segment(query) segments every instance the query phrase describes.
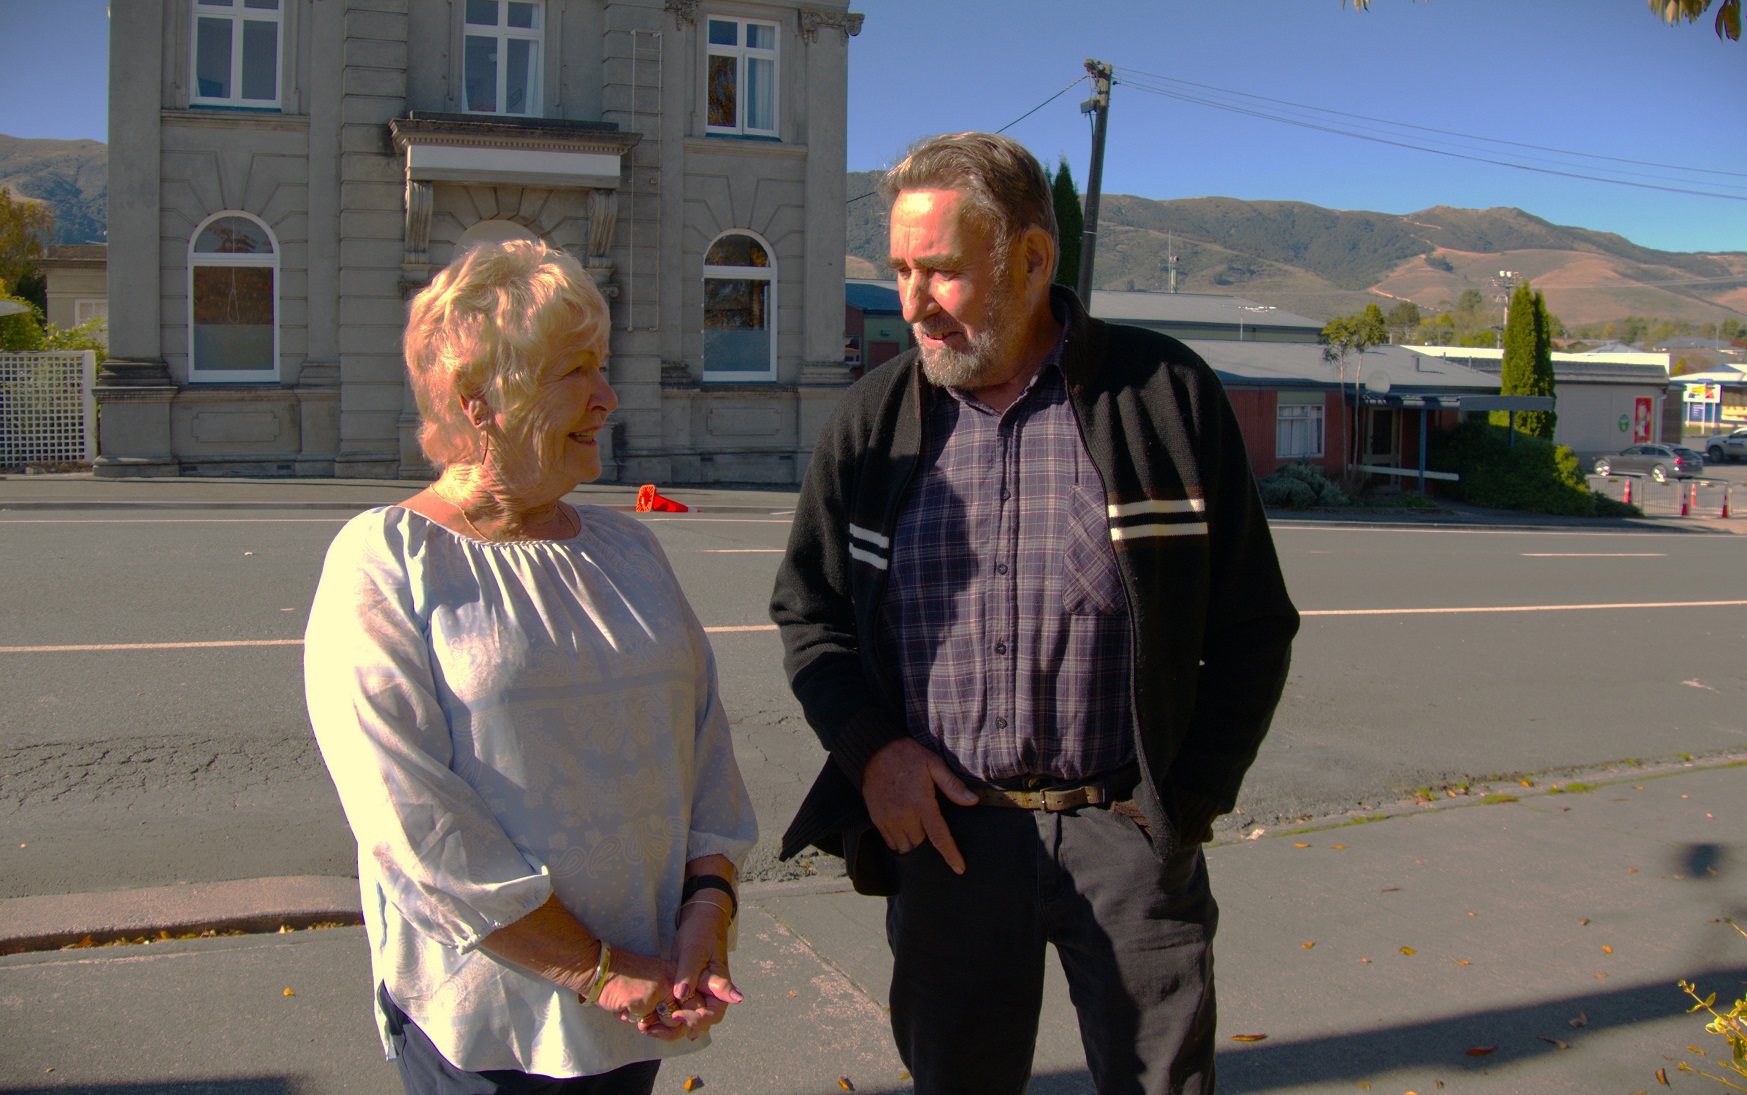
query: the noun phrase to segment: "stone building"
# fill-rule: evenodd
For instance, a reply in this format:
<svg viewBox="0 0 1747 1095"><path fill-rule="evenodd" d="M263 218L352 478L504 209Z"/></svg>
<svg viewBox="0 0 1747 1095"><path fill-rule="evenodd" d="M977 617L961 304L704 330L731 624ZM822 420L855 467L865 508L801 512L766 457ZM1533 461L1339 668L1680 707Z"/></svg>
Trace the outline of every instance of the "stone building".
<svg viewBox="0 0 1747 1095"><path fill-rule="evenodd" d="M862 21L839 0L130 0L112 10L110 55L109 360L98 379L103 475L287 475L386 478L427 476L399 349L406 300L459 252L479 242L537 236L578 256L609 297L612 313L610 376L621 400L604 453L604 478L655 482L797 483L819 425L850 376L842 357L847 43Z"/></svg>

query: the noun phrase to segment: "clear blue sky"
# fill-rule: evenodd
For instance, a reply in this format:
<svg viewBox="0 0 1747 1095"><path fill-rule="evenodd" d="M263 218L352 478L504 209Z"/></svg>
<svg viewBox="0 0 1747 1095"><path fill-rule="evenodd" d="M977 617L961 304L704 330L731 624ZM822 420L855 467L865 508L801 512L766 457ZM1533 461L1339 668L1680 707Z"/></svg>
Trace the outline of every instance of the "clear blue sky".
<svg viewBox="0 0 1747 1095"><path fill-rule="evenodd" d="M1104 190L1160 198L1218 195L1403 213L1436 205L1515 206L1555 222L1617 232L1640 244L1671 250L1747 250L1747 145L1739 117L1747 95L1747 43L1720 43L1707 23L1667 28L1638 0L1378 0L1363 14L1327 0L854 0L867 21L850 45L849 168L885 167L911 140L928 133L1003 127L1075 79L1090 56L1116 68ZM100 0L0 0L0 134L106 140L107 4ZM1530 172L1366 141L1167 97L1160 90L1234 102L1191 83L1278 101L1234 100L1251 109L1416 144L1447 142L1481 158L1735 196L1701 197ZM1083 185L1089 160L1090 129L1077 104L1088 95L1083 82L1008 131L1050 162L1065 153ZM1591 155L1586 157L1445 136L1324 113L1331 111Z"/></svg>
<svg viewBox="0 0 1747 1095"><path fill-rule="evenodd" d="M1747 100L1747 44L1719 41L1708 22L1667 27L1639 0L1377 0L1362 14L1337 0L854 0L865 27L850 43L849 168L887 167L909 142L928 133L1004 127L1074 79L1089 56L1113 64L1119 84L1113 89L1103 190L1161 199L1206 196L1304 201L1334 208L1406 213L1437 205L1519 208L1556 223L1616 232L1640 244L1670 250L1747 250L1747 144L1740 113ZM1457 141L1471 156L1735 196L1707 198L1541 174L1369 142L1167 97L1154 88L1221 100L1187 82L1280 101L1237 100L1247 108L1306 116L1295 104L1501 140L1637 161L1622 163L1470 140ZM1083 188L1090 157L1090 125L1078 106L1090 93L1085 81L1007 132L1050 163L1064 153ZM1321 113L1305 119L1334 128L1384 128L1389 139L1425 145L1434 134ZM1702 168L1730 174L1672 171L1670 167Z"/></svg>

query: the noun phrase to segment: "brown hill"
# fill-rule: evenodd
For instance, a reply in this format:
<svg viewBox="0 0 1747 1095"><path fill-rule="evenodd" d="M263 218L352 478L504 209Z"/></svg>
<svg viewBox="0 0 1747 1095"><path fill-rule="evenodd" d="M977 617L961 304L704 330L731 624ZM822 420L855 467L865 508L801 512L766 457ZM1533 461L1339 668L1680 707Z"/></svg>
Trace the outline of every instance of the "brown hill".
<svg viewBox="0 0 1747 1095"><path fill-rule="evenodd" d="M51 242L67 244L98 243L106 240L107 165L106 144L89 140L21 139L0 134L0 184L16 195L40 200L49 205L55 215Z"/></svg>
<svg viewBox="0 0 1747 1095"><path fill-rule="evenodd" d="M1176 254L1178 291L1234 294L1323 320L1370 304L1409 299L1428 311L1444 310L1467 289L1497 294L1500 270L1517 271L1547 293L1550 309L1569 325L1639 315L1706 323L1747 316L1747 252L1679 253L1644 248L1615 234L1558 225L1513 208L1474 210L1440 206L1409 215L1333 210L1298 202L1252 202L1216 197L1159 201L1127 195L1104 197L1096 281L1100 288L1163 291L1169 287L1169 255ZM885 210L877 195L849 205L848 253L882 267L885 247ZM851 197L871 191L878 173L858 171L847 178Z"/></svg>

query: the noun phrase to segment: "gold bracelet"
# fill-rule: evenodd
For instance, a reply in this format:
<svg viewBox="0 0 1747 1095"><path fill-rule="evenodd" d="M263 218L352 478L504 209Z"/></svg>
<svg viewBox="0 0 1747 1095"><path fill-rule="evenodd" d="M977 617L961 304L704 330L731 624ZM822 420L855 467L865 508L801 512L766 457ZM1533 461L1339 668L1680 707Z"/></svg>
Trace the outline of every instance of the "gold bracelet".
<svg viewBox="0 0 1747 1095"><path fill-rule="evenodd" d="M578 995L583 1005L593 1005L597 1003L607 980L611 975L612 947L602 938L600 942L600 954L587 991Z"/></svg>
<svg viewBox="0 0 1747 1095"><path fill-rule="evenodd" d="M676 925L684 908L696 904L705 904L728 913L730 923L735 919L734 910L728 905L699 896L682 903L676 911Z"/></svg>

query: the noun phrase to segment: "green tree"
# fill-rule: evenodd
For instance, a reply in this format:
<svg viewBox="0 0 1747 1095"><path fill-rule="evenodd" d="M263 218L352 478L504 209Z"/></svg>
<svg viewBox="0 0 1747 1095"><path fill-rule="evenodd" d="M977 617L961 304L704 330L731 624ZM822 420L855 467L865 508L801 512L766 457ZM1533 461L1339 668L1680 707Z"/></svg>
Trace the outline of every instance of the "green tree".
<svg viewBox="0 0 1747 1095"><path fill-rule="evenodd" d="M1397 339L1404 341L1408 336L1421 322L1421 311L1415 303L1403 300L1394 305L1386 315L1387 326Z"/></svg>
<svg viewBox="0 0 1747 1095"><path fill-rule="evenodd" d="M0 280L22 296L28 287L28 278L34 271L34 260L43 254L43 241L48 239L53 225L53 214L45 203L22 199L16 200L4 187L0 187Z"/></svg>
<svg viewBox="0 0 1747 1095"><path fill-rule="evenodd" d="M1385 318L1378 304L1371 303L1363 310L1348 316L1338 317L1325 326L1322 333L1325 344L1323 358L1338 365L1343 408L1342 434L1343 460L1350 458L1353 452L1351 424L1345 392L1345 369L1349 355L1356 357L1354 382L1356 392L1362 383L1363 356L1366 350L1388 342L1388 332Z"/></svg>
<svg viewBox="0 0 1747 1095"><path fill-rule="evenodd" d="M1503 337L1503 354L1500 391L1502 395L1550 396L1555 394L1551 357L1551 321L1546 309L1544 296L1524 281L1513 293ZM1520 411L1515 414L1516 428L1519 432L1551 440L1556 424L1556 412ZM1494 425L1506 425L1510 419L1510 412L1496 411L1489 416Z"/></svg>
<svg viewBox="0 0 1747 1095"><path fill-rule="evenodd" d="M1651 11L1671 25L1675 25L1682 20L1697 23L1712 5L1713 0L1647 0ZM1718 9L1714 24L1718 37L1738 42L1741 31L1741 0L1723 0ZM1352 0L1355 10L1362 11L1368 10L1371 0ZM1342 6L1346 6L1347 0L1342 0Z"/></svg>
<svg viewBox="0 0 1747 1095"><path fill-rule="evenodd" d="M1073 289L1077 288L1084 221L1084 214L1067 158L1063 155L1051 181L1052 198L1059 229L1059 255L1055 283Z"/></svg>

